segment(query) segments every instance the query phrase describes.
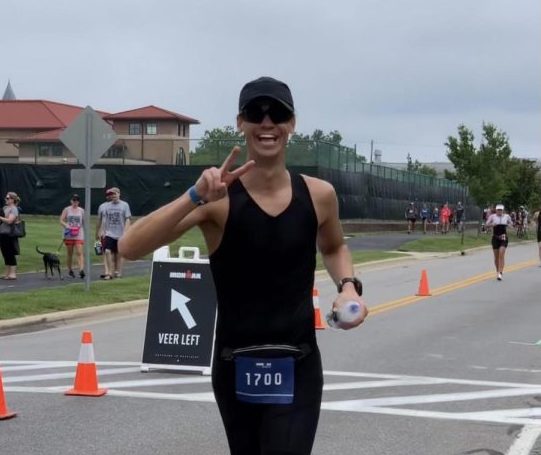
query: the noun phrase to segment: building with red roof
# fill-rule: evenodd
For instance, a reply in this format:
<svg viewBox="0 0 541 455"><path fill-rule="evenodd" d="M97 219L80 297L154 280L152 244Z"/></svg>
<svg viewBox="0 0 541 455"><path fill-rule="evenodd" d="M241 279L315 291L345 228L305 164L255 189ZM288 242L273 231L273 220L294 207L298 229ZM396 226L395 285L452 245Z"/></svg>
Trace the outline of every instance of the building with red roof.
<svg viewBox="0 0 541 455"><path fill-rule="evenodd" d="M0 162L12 162L44 164L76 163L77 159L63 144L59 138L62 133L81 112L83 107L45 100L20 100L16 98L9 81L0 104ZM122 162L148 164L186 164L189 160L189 141L190 125L199 124L199 120L154 106L149 106L113 114L100 111L96 111L103 119L111 124L118 137L116 143L105 153L100 162L104 164Z"/></svg>

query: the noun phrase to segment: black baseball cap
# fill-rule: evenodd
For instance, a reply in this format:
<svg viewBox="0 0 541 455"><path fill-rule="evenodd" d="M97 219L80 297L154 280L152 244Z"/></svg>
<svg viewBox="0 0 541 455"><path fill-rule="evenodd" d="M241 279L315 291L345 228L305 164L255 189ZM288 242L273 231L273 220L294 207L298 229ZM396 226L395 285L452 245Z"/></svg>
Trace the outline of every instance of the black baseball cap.
<svg viewBox="0 0 541 455"><path fill-rule="evenodd" d="M245 84L240 93L239 100L239 113L253 100L264 97L273 99L281 103L292 112L294 112L294 104L290 89L285 83L270 77L261 77Z"/></svg>
<svg viewBox="0 0 541 455"><path fill-rule="evenodd" d="M78 201L80 201L80 196L77 194L73 194L71 198L71 200Z"/></svg>

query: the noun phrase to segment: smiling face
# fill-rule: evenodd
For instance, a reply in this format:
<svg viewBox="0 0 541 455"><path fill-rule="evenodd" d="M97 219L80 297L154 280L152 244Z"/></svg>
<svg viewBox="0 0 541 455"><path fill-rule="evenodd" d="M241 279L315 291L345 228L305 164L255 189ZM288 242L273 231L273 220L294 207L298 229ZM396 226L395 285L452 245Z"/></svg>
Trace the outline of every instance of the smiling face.
<svg viewBox="0 0 541 455"><path fill-rule="evenodd" d="M272 157L284 152L290 135L294 132L295 126L295 119L294 114L278 101L266 98L262 98L252 101L237 117L237 126L239 130L244 133L250 157L253 158Z"/></svg>

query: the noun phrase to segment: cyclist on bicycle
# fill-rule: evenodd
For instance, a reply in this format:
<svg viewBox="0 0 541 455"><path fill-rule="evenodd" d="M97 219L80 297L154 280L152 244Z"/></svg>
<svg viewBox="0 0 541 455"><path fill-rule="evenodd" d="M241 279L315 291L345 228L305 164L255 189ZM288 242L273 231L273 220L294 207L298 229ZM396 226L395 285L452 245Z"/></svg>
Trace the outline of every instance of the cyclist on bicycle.
<svg viewBox="0 0 541 455"><path fill-rule="evenodd" d="M528 220L528 216L529 214L525 207L521 205L519 208L517 215L517 236L519 237L523 237L527 235Z"/></svg>

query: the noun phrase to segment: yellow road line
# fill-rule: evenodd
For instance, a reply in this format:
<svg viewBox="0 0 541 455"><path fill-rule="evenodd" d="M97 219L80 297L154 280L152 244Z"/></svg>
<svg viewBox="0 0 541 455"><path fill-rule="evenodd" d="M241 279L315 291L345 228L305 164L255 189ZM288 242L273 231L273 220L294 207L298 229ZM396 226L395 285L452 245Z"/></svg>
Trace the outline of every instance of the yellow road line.
<svg viewBox="0 0 541 455"><path fill-rule="evenodd" d="M476 275L469 278L448 284L435 289L431 291L431 296L437 296L441 295L488 280L493 279L495 272L491 271ZM370 308L369 316L371 316L408 305L430 298L430 296L421 296L413 295L381 304ZM505 272L508 273L524 269L536 265L538 261L534 260L530 260L512 265L506 267Z"/></svg>

